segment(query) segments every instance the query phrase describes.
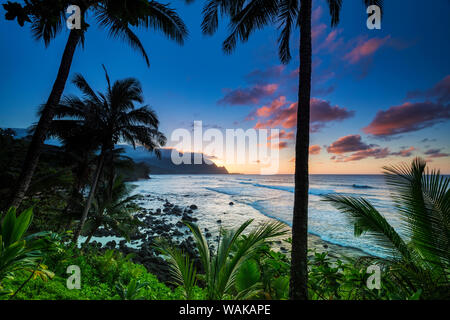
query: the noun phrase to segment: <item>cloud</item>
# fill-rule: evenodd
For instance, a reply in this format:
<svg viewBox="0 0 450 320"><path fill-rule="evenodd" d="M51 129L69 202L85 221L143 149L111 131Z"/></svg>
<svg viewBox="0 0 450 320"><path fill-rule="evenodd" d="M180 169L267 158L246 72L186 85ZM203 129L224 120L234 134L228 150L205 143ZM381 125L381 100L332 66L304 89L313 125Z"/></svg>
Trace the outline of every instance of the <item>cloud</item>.
<svg viewBox="0 0 450 320"><path fill-rule="evenodd" d="M276 79L282 76L282 74L286 67L283 65L276 65L278 66L273 66L262 70L260 69L255 70L246 75L245 78L248 82L258 84L262 84L266 83L271 80Z"/></svg>
<svg viewBox="0 0 450 320"><path fill-rule="evenodd" d="M321 147L318 145L311 145L309 148L309 154L312 155L316 155L320 154L321 150Z"/></svg>
<svg viewBox="0 0 450 320"><path fill-rule="evenodd" d="M280 150L284 149L288 147L288 142L282 141L276 144L273 144L269 142L268 141L267 146L273 148L271 149L276 149L278 148Z"/></svg>
<svg viewBox="0 0 450 320"><path fill-rule="evenodd" d="M342 108L338 106L331 106L329 101L313 98L311 100L311 113L310 118L312 123L317 122L325 122L345 120L346 119L354 116L355 111L349 111L345 108Z"/></svg>
<svg viewBox="0 0 450 320"><path fill-rule="evenodd" d="M445 77L433 87L427 90L422 91L418 90L407 93L407 99L415 99L419 98L430 99L436 99L440 103L446 103L450 102L450 74Z"/></svg>
<svg viewBox="0 0 450 320"><path fill-rule="evenodd" d="M339 37L343 30L341 29L333 29L333 30L329 32L326 38L315 46L313 49L314 49L314 53L317 53L323 50L328 53L332 53L336 51L339 48L344 45L344 41L342 37Z"/></svg>
<svg viewBox="0 0 450 320"><path fill-rule="evenodd" d="M347 157L335 157L335 162L348 162L362 160L367 158L372 157L376 159L380 159L385 158L391 155L389 148L372 148L370 149L358 151L354 153Z"/></svg>
<svg viewBox="0 0 450 320"><path fill-rule="evenodd" d="M280 130L278 135L278 139L281 140L283 139L288 140L293 140L295 137L295 133L293 131L289 131L289 132L284 130ZM274 138L276 136L274 135L270 136L269 136L268 140L270 140Z"/></svg>
<svg viewBox="0 0 450 320"><path fill-rule="evenodd" d="M324 32L327 28L328 27L324 24L318 24L320 25L313 26L311 32L312 41L314 42L318 40L318 39Z"/></svg>
<svg viewBox="0 0 450 320"><path fill-rule="evenodd" d="M222 99L218 100L218 104L229 105L250 105L259 103L263 99L269 97L275 93L278 88L278 84L273 84L261 85L257 84L249 88L241 88L233 90L229 90Z"/></svg>
<svg viewBox="0 0 450 320"><path fill-rule="evenodd" d="M360 135L348 135L343 137L342 137L337 140L327 147L327 152L334 154L341 154L358 151L364 151L369 150L376 145L370 145L363 142Z"/></svg>
<svg viewBox="0 0 450 320"><path fill-rule="evenodd" d="M348 162L362 160L371 157L378 159L382 159L391 156L410 157L415 149L414 147L405 148L397 152L391 152L389 148L384 148L374 144L367 144L363 142L360 135L349 135L340 138L327 147L327 152L335 155L330 158L332 160L336 162ZM349 155L344 155L348 153L352 153Z"/></svg>
<svg viewBox="0 0 450 320"><path fill-rule="evenodd" d="M412 155L412 153L415 149L415 148L411 146L410 148L405 149L401 150L398 152L391 153L391 155L394 155L404 157L408 157Z"/></svg>
<svg viewBox="0 0 450 320"><path fill-rule="evenodd" d="M322 16L323 12L323 9L320 5L312 11L312 23L314 24L318 22Z"/></svg>
<svg viewBox="0 0 450 320"><path fill-rule="evenodd" d="M407 102L402 105L392 107L385 111L378 111L374 120L366 127L362 129L366 134L370 134L379 137L386 137L403 133L420 130L450 119L450 107L447 105L438 104L431 102L423 102L413 103Z"/></svg>
<svg viewBox="0 0 450 320"><path fill-rule="evenodd" d="M273 101L270 106L264 106L258 109L247 117L249 119L254 119L256 116L264 119L259 119L255 127L256 129L265 128L283 127L287 129L294 128L297 122L297 103L288 104L284 96L281 96ZM327 123L334 121L341 121L353 116L354 112L338 106L332 106L329 101L322 100L315 98L311 98L311 111L310 115L311 129L314 132L318 131Z"/></svg>
<svg viewBox="0 0 450 320"><path fill-rule="evenodd" d="M426 138L420 141L420 142L424 143L429 142L434 142L438 140L434 138L433 139L427 138Z"/></svg>
<svg viewBox="0 0 450 320"><path fill-rule="evenodd" d="M441 152L442 149L431 149L427 151L426 150L425 155L426 155L430 158L437 158L446 157L450 156L450 154Z"/></svg>
<svg viewBox="0 0 450 320"><path fill-rule="evenodd" d="M389 35L384 38L374 38L367 40L359 39L357 44L355 48L354 48L347 54L343 58L353 65L364 59L372 56L383 46L390 40L391 36Z"/></svg>

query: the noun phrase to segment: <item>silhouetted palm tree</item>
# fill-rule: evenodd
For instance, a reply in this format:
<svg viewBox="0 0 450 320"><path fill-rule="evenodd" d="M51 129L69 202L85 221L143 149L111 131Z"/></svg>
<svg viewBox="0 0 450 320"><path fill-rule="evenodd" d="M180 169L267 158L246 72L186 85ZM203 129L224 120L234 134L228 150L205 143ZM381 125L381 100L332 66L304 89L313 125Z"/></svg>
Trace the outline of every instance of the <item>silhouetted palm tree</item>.
<svg viewBox="0 0 450 320"><path fill-rule="evenodd" d="M49 44L66 25L66 10L69 5L78 5L81 10L81 29L72 29L69 34L55 82L41 115L28 150L19 179L12 195L11 206L19 206L28 188L39 159L41 148L54 115L55 106L59 103L68 77L73 57L77 46L84 43L84 36L89 26L85 20L88 15L93 17L101 28L105 29L111 37L124 40L133 48L139 51L144 57L149 66L149 60L145 50L136 34L132 31L131 27L138 27L151 28L161 32L169 38L183 45L183 43L188 34L186 26L174 10L167 5L161 4L155 1L139 0L116 1L111 0L29 0L23 6L17 2L9 2L2 5L6 11L5 17L8 21L16 19L21 26L26 22L30 23L33 34L36 39L44 40L45 46Z"/></svg>
<svg viewBox="0 0 450 320"><path fill-rule="evenodd" d="M83 232L88 236L84 244L88 244L93 236L100 226L104 226L105 229L114 231L124 237L129 241L130 239L130 233L134 231L140 223L138 219L132 215L140 209L135 203L141 196L138 194L131 194L135 186L131 186L124 183L120 177L115 176L112 180L108 179L101 181L99 190L93 202L93 214L90 214L87 220Z"/></svg>
<svg viewBox="0 0 450 320"><path fill-rule="evenodd" d="M203 10L204 18L202 25L202 29L205 34L212 34L218 29L218 17L220 13L231 17L230 27L231 33L223 43L223 50L227 53L231 53L236 47L238 40L245 42L255 30L263 28L268 25L275 24L281 30L278 40L280 61L286 64L291 60L290 41L293 30L298 26L300 30L299 56L301 65L299 69L299 86L298 95L295 174L295 188L292 230L292 258L290 288L290 299L307 299L307 245L308 195L309 181L308 172L310 113L311 78L312 68L312 43L311 30L312 0L208 0ZM342 0L327 0L332 18L331 25L335 27L338 23ZM367 5L377 5L382 6L382 0L362 0Z"/></svg>
<svg viewBox="0 0 450 320"><path fill-rule="evenodd" d="M114 146L120 142L125 142L135 147L139 144L159 155L159 148L166 143L166 137L158 131L159 121L154 111L147 106L135 108L135 103L143 103L144 99L142 89L138 80L131 78L115 81L112 86L105 68L106 81L108 85L105 93L95 93L81 74L75 75L73 82L83 94L83 98L69 96L57 107L56 114L57 118L83 119L90 135L90 139L98 143L100 151L96 168L86 204L81 217L80 223L74 235L74 241L77 241L83 227L93 199L99 179L105 163L112 163Z"/></svg>

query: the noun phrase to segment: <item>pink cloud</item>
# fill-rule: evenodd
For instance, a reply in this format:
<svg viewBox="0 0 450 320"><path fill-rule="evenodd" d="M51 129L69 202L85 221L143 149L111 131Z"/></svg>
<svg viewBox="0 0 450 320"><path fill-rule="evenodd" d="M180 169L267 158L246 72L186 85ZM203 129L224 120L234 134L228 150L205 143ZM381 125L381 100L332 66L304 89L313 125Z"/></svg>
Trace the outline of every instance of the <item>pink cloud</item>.
<svg viewBox="0 0 450 320"><path fill-rule="evenodd" d="M426 99L436 99L440 103L446 103L450 101L450 75L447 75L433 87L427 90L423 91L416 90L407 94L407 99L425 98Z"/></svg>
<svg viewBox="0 0 450 320"><path fill-rule="evenodd" d="M411 156L413 151L415 151L415 148L411 146L410 148L401 150L399 152L391 153L391 155L395 155L403 157L407 157Z"/></svg>
<svg viewBox="0 0 450 320"><path fill-rule="evenodd" d="M431 149L427 151L426 150L425 155L426 155L430 158L439 158L446 157L450 156L450 154L441 152L441 149Z"/></svg>
<svg viewBox="0 0 450 320"><path fill-rule="evenodd" d="M263 106L247 117L247 119L253 119L253 115L259 116L261 118L265 118L259 120L255 126L256 129L266 128L282 127L286 129L294 128L297 123L297 103L291 103L289 106L284 97L280 97L272 102L271 106ZM352 117L354 112L338 106L332 106L328 101L312 98L311 101L311 111L310 118L312 132L317 131L327 123L334 121L340 121Z"/></svg>
<svg viewBox="0 0 450 320"><path fill-rule="evenodd" d="M344 157L336 158L335 162L346 162L357 161L372 157L376 159L380 159L388 157L391 154L388 148L372 148L374 149L370 149L358 151L354 153L347 157Z"/></svg>
<svg viewBox="0 0 450 320"><path fill-rule="evenodd" d="M425 102L413 103L407 102L402 105L392 107L385 111L378 111L373 121L366 127L362 129L366 134L370 134L381 137L385 137L408 132L420 130L450 119L450 106L448 105L437 104L432 102Z"/></svg>
<svg viewBox="0 0 450 320"><path fill-rule="evenodd" d="M338 139L329 146L327 148L327 152L335 154L341 154L358 151L365 151L371 149L375 145L369 145L363 142L360 135L348 135Z"/></svg>
<svg viewBox="0 0 450 320"><path fill-rule="evenodd" d="M360 40L356 47L350 52L344 56L344 59L348 61L352 64L355 64L365 58L371 56L383 46L391 39L390 34L384 38L374 38L367 40Z"/></svg>
<svg viewBox="0 0 450 320"><path fill-rule="evenodd" d="M312 155L316 155L320 154L321 150L321 147L318 145L311 145L309 148L309 154Z"/></svg>
<svg viewBox="0 0 450 320"><path fill-rule="evenodd" d="M249 88L241 88L233 90L229 90L222 99L218 101L218 104L233 105L244 105L255 104L259 103L261 99L268 97L274 94L278 88L278 84L273 84L261 85L257 84Z"/></svg>

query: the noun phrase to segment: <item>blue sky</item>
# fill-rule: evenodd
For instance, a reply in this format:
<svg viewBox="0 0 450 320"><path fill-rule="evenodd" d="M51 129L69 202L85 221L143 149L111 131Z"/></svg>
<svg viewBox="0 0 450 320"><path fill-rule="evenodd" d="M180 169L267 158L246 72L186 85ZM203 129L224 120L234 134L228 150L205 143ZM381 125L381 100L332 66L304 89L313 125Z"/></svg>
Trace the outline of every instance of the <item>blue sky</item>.
<svg viewBox="0 0 450 320"><path fill-rule="evenodd" d="M313 96L324 111L336 110L336 118L325 119L319 111L317 117L318 130L311 134L311 144L320 147L319 153L311 156L311 169L313 173L378 173L380 167L389 163L408 160L417 155L426 157L432 165L450 173L448 138L450 134L448 93L450 89L445 80L450 74L450 22L448 18L450 2L446 0L433 1L431 6L423 6L423 1L386 1L382 30L367 30L366 25L367 16L361 0L344 1L340 25L332 30L325 0L314 0L314 69ZM112 79L134 76L142 82L147 104L155 109L161 120L161 129L168 137L174 129L182 127L189 128L194 120L202 120L203 124L223 128L253 128L258 122L268 127L278 127L288 133L294 131L279 117L277 125L269 126L267 120L272 119L296 101L298 35L292 37L293 61L281 68L276 49L277 29L270 27L255 33L248 43L239 44L233 55L222 54L221 44L227 33L226 20L221 21L219 32L211 37L203 36L200 29L202 0L188 6L179 1L173 1L172 5L188 25L190 35L184 46L180 46L153 31L137 30L138 34L149 55L151 66L147 68L144 59L124 43L110 38L92 22L86 37L85 47L77 49L70 74L81 72L95 89L104 91L105 81L101 64L105 64ZM26 127L36 121L36 109L48 96L56 74L60 57L68 34L65 30L46 49L43 42L33 40L29 29L4 19L4 10L1 8L0 37L2 45L0 67L2 73L1 84L0 127ZM285 147L280 151L284 160L282 173L292 172L293 139L286 139ZM399 117L411 114L410 121L379 132L382 121L393 114ZM250 116L282 96L286 104L272 108L266 117ZM329 148L339 142L358 144L346 149ZM251 101L229 100L239 94L250 94ZM70 83L64 93L78 93ZM426 118L428 108L440 116ZM252 89L263 90L254 98ZM388 111L377 118L378 111ZM275 90L268 90L268 85L274 85ZM249 76L252 72L264 77Z"/></svg>

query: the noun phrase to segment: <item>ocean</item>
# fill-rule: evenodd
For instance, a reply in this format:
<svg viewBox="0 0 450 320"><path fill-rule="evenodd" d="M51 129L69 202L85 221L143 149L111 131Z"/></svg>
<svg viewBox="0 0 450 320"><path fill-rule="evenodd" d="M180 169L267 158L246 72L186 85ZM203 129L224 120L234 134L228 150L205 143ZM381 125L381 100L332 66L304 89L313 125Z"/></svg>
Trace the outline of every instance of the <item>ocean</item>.
<svg viewBox="0 0 450 320"><path fill-rule="evenodd" d="M197 223L202 229L206 228L213 233L218 232L220 227L235 227L248 219L255 219L254 224L258 224L271 219L279 220L291 226L294 193L294 175L275 175L271 176L249 175L152 175L150 180L132 182L136 187L135 192L149 197L140 204L149 209L161 208L165 200L181 207L194 204L198 207L193 216L199 219ZM398 231L401 224L401 220L394 207L382 175L310 175L309 217L309 232L328 242L344 246L358 248L371 255L382 257L386 257L388 253L371 240L370 234L355 239L353 226L345 215L339 212L329 204L322 201L322 195L332 193L363 197L369 200L386 218Z"/></svg>

